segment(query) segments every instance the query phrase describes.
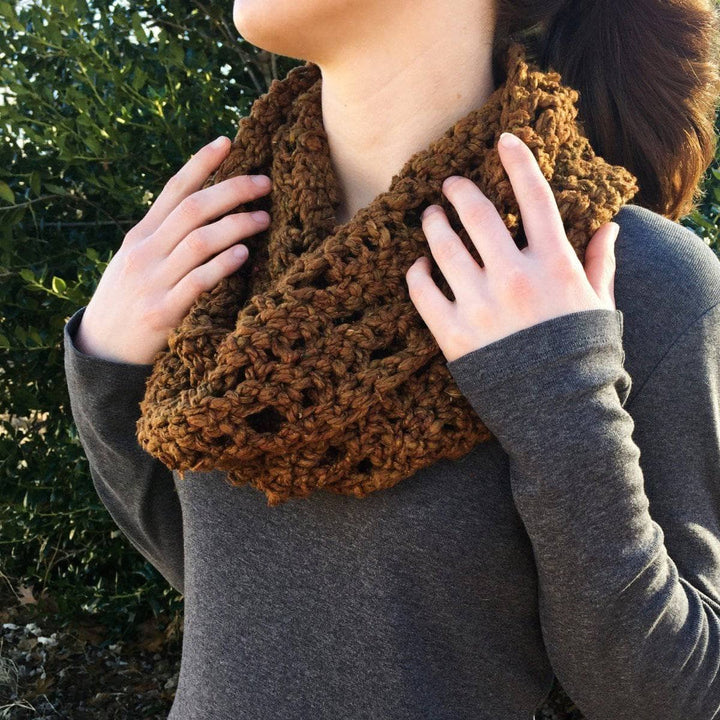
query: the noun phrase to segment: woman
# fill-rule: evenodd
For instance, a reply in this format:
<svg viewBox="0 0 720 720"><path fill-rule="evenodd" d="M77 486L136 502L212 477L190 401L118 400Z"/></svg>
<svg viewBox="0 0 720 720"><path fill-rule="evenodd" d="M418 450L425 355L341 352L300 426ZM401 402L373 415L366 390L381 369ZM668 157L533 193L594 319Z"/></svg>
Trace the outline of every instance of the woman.
<svg viewBox="0 0 720 720"><path fill-rule="evenodd" d="M596 151L635 173L641 192L613 218L620 231L613 249L614 224L603 224L588 243L583 265L571 250L553 195L527 144L499 142L497 149L522 213L528 248L520 250L477 184L465 176L442 187L484 263L476 263L438 200L421 219L429 250L455 297L451 302L436 285L428 254L406 269L407 290L463 395L494 435L458 457L446 457L361 500L320 491L270 507L254 486L229 486L221 469L195 469L184 476L140 448L135 433L146 382L166 345L181 354L185 336L173 333L201 293L237 271L249 257L238 243L270 227L275 218L237 213L212 221L243 203L264 199L272 184L241 175L202 187L230 150L226 137L202 149L176 175L114 256L90 302L65 325L66 368L72 408L98 493L124 534L186 598L182 667L171 718L530 718L547 694L554 674L585 716L594 720L710 720L720 712L720 411L720 265L711 250L674 220L689 209L714 150L713 105L720 89L714 55L718 34L715 10L702 0L638 1L632 10L608 3L467 0L406 3L235 0L234 22L244 38L270 51L315 62L322 72L322 120L339 192L330 230L338 232L378 199L407 159L492 95L509 33L538 27L537 53L583 91L580 109Z"/></svg>

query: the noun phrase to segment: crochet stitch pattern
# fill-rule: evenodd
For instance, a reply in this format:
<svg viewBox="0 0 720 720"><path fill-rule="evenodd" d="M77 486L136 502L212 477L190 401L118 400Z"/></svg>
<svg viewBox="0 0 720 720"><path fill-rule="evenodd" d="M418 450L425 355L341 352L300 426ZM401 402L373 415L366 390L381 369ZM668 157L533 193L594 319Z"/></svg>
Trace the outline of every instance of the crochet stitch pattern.
<svg viewBox="0 0 720 720"><path fill-rule="evenodd" d="M531 149L552 188L569 241L582 262L589 239L639 190L636 176L596 155L576 119L578 94L553 71L544 72L526 58L525 46L514 42L505 53L506 79L481 107L461 118L430 146L412 156L382 192L344 224L335 224L336 210L342 198L331 160L321 112L322 77L318 66L310 62L294 68L253 103L249 115L241 119L230 152L204 187L241 174L266 174L273 180L271 193L232 210L268 209L271 226L246 240L250 256L237 271L200 296L154 360L136 428L139 445L182 477L185 471L221 469L232 487L248 483L265 493L270 506L320 490L361 498L392 486L442 458L458 459L492 435L455 385L437 343L410 300L404 273L421 254L430 257L434 282L453 301L451 289L433 261L419 216L428 204L439 204L476 262L483 263L454 209L442 193L442 181L453 173L471 178L494 204L519 248L526 247L517 201L496 149L501 132L516 133Z"/></svg>

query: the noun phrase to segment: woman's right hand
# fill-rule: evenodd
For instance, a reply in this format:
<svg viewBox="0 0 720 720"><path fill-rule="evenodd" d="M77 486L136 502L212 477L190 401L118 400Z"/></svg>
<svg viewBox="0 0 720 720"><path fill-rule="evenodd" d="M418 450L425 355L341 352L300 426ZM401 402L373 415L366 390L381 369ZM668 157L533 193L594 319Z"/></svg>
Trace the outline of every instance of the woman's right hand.
<svg viewBox="0 0 720 720"><path fill-rule="evenodd" d="M223 136L202 148L170 179L143 219L127 233L120 248L110 261L83 315L75 340L77 348L83 353L123 363L151 364L157 352L167 347L170 331L177 326L201 293L216 286L221 279L236 271L248 257L247 247L235 242L267 228L270 216L265 211L230 214L213 223L207 222L243 203L266 194L272 188L268 176L240 175L200 190L204 182L226 156L231 145L229 138ZM264 183L256 184L252 177L264 178Z"/></svg>

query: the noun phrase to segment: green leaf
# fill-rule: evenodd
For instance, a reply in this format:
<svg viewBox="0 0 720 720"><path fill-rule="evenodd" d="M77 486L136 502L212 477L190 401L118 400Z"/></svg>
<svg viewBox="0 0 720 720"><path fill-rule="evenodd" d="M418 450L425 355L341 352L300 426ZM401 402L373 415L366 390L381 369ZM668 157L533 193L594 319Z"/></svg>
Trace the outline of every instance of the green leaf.
<svg viewBox="0 0 720 720"><path fill-rule="evenodd" d="M55 194L63 195L67 195L68 193L67 189L61 186L55 184L47 183L45 185L46 189Z"/></svg>
<svg viewBox="0 0 720 720"><path fill-rule="evenodd" d="M134 90L138 90L145 86L147 81L148 77L146 73L140 69L136 69L134 76L132 80L131 84Z"/></svg>
<svg viewBox="0 0 720 720"><path fill-rule="evenodd" d="M20 276L27 282L35 282L36 279L33 271L27 268L20 269Z"/></svg>
<svg viewBox="0 0 720 720"><path fill-rule="evenodd" d="M61 277L53 276L51 284L52 289L55 293L59 294L63 294L67 287L66 283Z"/></svg>
<svg viewBox="0 0 720 720"><path fill-rule="evenodd" d="M13 192L7 183L0 181L0 198L11 204L15 204L15 197ZM1 2L0 4L0 14L2 13Z"/></svg>
<svg viewBox="0 0 720 720"><path fill-rule="evenodd" d="M39 195L41 191L41 177L39 171L33 171L30 177L29 184L32 191L35 195Z"/></svg>
<svg viewBox="0 0 720 720"><path fill-rule="evenodd" d="M142 25L142 22L138 14L134 13L132 17L132 26L135 36L139 42L146 45L148 41L148 37Z"/></svg>
<svg viewBox="0 0 720 720"><path fill-rule="evenodd" d="M24 31L25 27L20 22L11 3L3 1L0 4L0 15L5 21L9 21L12 28L19 31Z"/></svg>
<svg viewBox="0 0 720 720"><path fill-rule="evenodd" d="M7 349L11 348L10 347L10 343L8 339L4 334L0 333L0 348Z"/></svg>
<svg viewBox="0 0 720 720"><path fill-rule="evenodd" d="M34 341L37 346L43 345L43 340L41 336L36 328L31 326L28 330L28 335L30 339Z"/></svg>
<svg viewBox="0 0 720 720"><path fill-rule="evenodd" d="M87 135L85 139L85 143L88 148L98 157L101 153L101 146L97 139L91 135Z"/></svg>

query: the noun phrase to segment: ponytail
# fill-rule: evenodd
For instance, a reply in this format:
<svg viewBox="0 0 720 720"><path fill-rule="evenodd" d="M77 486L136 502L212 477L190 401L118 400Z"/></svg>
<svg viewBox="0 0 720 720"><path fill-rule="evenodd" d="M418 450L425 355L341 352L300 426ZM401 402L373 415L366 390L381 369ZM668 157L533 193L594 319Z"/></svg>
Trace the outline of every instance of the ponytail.
<svg viewBox="0 0 720 720"><path fill-rule="evenodd" d="M720 16L713 0L631 0L621 3L614 0L498 0L493 65L497 85L504 81L502 58L509 41L521 41L527 48L527 55L543 69L559 71L563 83L579 91L578 119L595 152L610 163L623 165L638 178L640 190L632 201L676 221L693 211L702 198L701 180L715 156L717 140L714 123L720 97Z"/></svg>

